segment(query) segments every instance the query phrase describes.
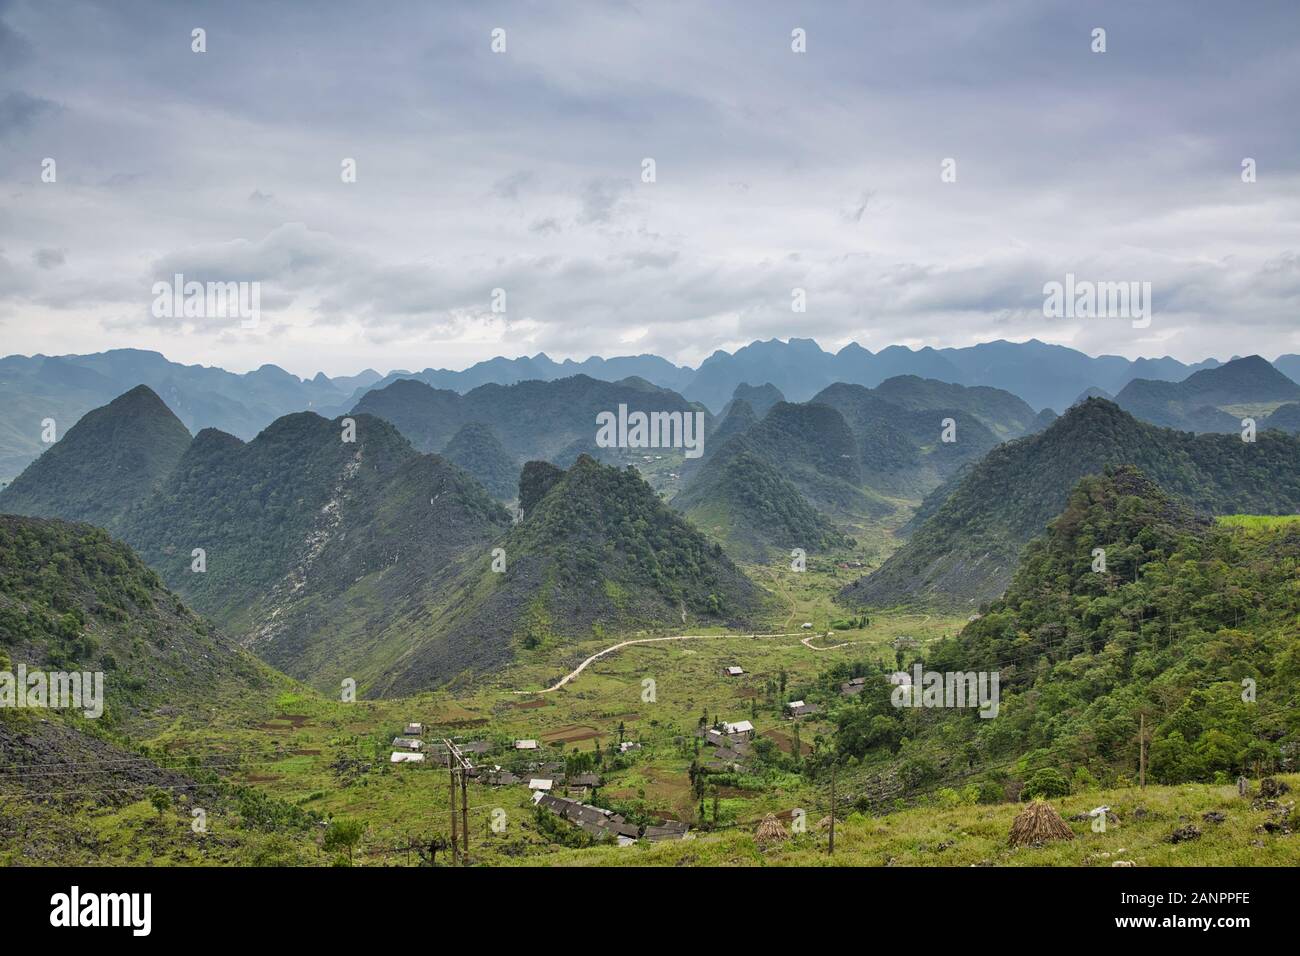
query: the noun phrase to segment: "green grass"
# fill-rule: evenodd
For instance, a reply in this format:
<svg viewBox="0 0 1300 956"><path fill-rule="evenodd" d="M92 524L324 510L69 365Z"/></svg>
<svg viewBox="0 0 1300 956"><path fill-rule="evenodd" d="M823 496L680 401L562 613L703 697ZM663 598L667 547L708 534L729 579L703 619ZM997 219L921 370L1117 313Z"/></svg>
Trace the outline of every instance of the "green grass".
<svg viewBox="0 0 1300 956"><path fill-rule="evenodd" d="M840 561L814 557L804 573L791 572L785 561L745 569L773 595L774 611L764 630L792 636L770 637L691 629L702 639L630 646L597 661L560 691L544 695L515 693L549 685L591 654L639 633L550 643L500 671L410 698L343 703L286 679L265 692L225 698L197 712L187 709L154 717L136 732L155 752L172 755L254 752L228 779L328 817L361 820L367 830L356 856L357 865L404 865L418 858L403 849L410 839L449 835L446 771L433 765L390 765L389 741L409 719L427 724L426 740L448 735L499 741L502 749L479 763L509 765L513 738L537 738L548 760L615 741L620 730L645 748L607 771L603 795L620 809L688 821L695 838L652 846L570 849L556 844L537 826L526 786L491 787L474 782L469 787L472 858L485 865L951 865L1106 865L1118 858L1144 865L1295 865L1300 862L1300 837L1256 833L1268 815L1236 797L1233 788L1208 785L1114 789L1074 795L1055 802L1067 817L1107 803L1121 815L1120 828L1094 835L1085 822L1073 823L1075 842L1017 851L1005 845L1016 804L947 806L941 794L920 796L918 806L877 817L853 814L840 821L833 861L816 826L827 808L825 780L814 784L794 772L772 768L741 777L719 792L716 833L710 796L702 828L688 776L699 717L753 721L760 735L777 735L788 747L792 724L780 715L781 694L769 699L765 687L784 671L791 692L838 662L891 659L894 638L912 636L924 645L960 630L966 617L897 612L875 613L866 628L825 632L847 613L832 596L864 569L839 567ZM159 816L144 797L120 807L45 806L0 793L0 832L22 833L0 850L0 864L23 862L179 865L328 865L316 831L265 832L249 826L229 809L211 809L207 836L192 834L185 805ZM805 808L811 832L763 852L752 833L765 814L788 815L794 808ZM1177 845L1165 841L1185 816L1202 827L1202 839ZM831 733L830 725L814 717L800 720L800 739L805 745ZM1227 520L1249 527L1286 520L1243 516ZM1200 821L1208 809L1228 815L1223 825ZM742 678L725 678L721 669L733 663L746 669ZM842 799L851 797L851 771L840 774ZM811 634L816 648L848 642L847 647L815 651L800 642ZM505 812L505 832L490 828L495 811ZM339 772L349 760L363 772Z"/></svg>
<svg viewBox="0 0 1300 956"><path fill-rule="evenodd" d="M1300 523L1300 515L1260 515L1238 514L1221 516L1217 518L1218 523L1224 526L1242 528L1248 530L1265 530L1281 528Z"/></svg>
<svg viewBox="0 0 1300 956"><path fill-rule="evenodd" d="M827 833L816 826L826 811L808 812L806 832L763 851L754 840L756 821L716 834L701 833L691 841L561 852L514 861L526 865L597 866L825 866L1110 866L1119 859L1142 866L1294 866L1300 863L1300 834L1270 834L1257 830L1272 817L1269 810L1253 808L1252 801L1238 797L1234 786L1186 785L1095 791L1052 801L1067 820L1076 838L1035 848L1011 848L1008 839L1013 819L1024 804L960 806L946 809L931 805L874 818L854 813L837 822L835 856L827 855ZM1109 805L1120 821L1102 833L1092 832L1089 821L1068 820L1101 805ZM1194 823L1203 834L1197 839L1175 844L1168 837L1186 823ZM1213 810L1226 816L1223 823L1206 822L1202 815ZM1300 776L1283 777L1294 787L1300 784Z"/></svg>

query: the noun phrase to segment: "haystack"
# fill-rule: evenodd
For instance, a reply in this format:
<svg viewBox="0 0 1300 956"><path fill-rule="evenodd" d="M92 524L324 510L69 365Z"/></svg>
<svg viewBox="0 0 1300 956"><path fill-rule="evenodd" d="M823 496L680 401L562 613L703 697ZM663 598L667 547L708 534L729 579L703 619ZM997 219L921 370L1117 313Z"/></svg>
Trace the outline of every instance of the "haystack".
<svg viewBox="0 0 1300 956"><path fill-rule="evenodd" d="M1056 809L1046 801L1036 800L1028 805L1018 814L1013 822L1010 835L1010 845L1019 847L1028 846L1060 840L1073 840L1074 834Z"/></svg>
<svg viewBox="0 0 1300 956"><path fill-rule="evenodd" d="M761 822L756 832L756 841L761 848L789 839L789 834L774 814L769 812Z"/></svg>

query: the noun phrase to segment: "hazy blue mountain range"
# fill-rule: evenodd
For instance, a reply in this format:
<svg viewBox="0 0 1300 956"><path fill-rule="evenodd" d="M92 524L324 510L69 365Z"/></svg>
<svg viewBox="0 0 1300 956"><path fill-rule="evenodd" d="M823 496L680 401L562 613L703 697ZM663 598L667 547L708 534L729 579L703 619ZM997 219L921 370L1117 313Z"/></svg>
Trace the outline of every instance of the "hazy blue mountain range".
<svg viewBox="0 0 1300 956"><path fill-rule="evenodd" d="M1138 418L1162 426L1197 432L1234 432L1240 430L1243 416L1255 417L1260 427L1271 427L1259 421L1282 405L1300 400L1300 386L1258 355L1233 360L1217 368L1201 370L1178 382L1136 379L1128 383L1114 399L1117 404Z"/></svg>
<svg viewBox="0 0 1300 956"><path fill-rule="evenodd" d="M281 415L309 409L331 418L357 407L367 392L406 378L462 395L484 385L506 385L533 380L549 381L581 375L606 382L635 378L678 393L720 414L742 384L763 392L746 398L758 414L775 400L805 401L834 383L874 386L903 374L969 386L986 385L1012 392L1034 408L1062 411L1091 388L1113 396L1134 379L1173 382L1220 364L1215 358L1190 365L1168 358L1130 360L1116 356L1092 357L1072 349L1031 340L1024 343L997 341L964 348L918 349L892 345L874 353L853 342L833 354L809 339L757 341L732 353L717 350L694 370L653 355L555 361L544 355L490 359L460 371L428 368L421 372L365 370L351 376L299 378L272 364L240 375L219 368L173 363L157 352L123 349L88 355L10 356L0 359L0 483L8 481L44 450L41 422L53 418L60 437L83 415L138 385L149 385L192 433L211 426L247 441ZM1293 380L1300 378L1300 355L1280 355L1274 366Z"/></svg>
<svg viewBox="0 0 1300 956"><path fill-rule="evenodd" d="M791 401L804 401L831 384L839 382L874 387L894 376L909 375L969 386L990 385L1014 393L1036 409L1048 407L1063 411L1082 391L1095 386L1115 393L1134 377L1178 381L1194 371L1219 365L1213 358L1190 366L1170 358L1129 360L1118 356L1091 357L1075 350L1032 340L1022 343L999 341L963 348L913 350L902 346L891 346L874 353L853 342L834 354L824 351L811 339L792 339L785 343L775 339L748 345L731 354L719 350L705 360L681 394L702 403L719 410L741 383L771 383Z"/></svg>
<svg viewBox="0 0 1300 956"><path fill-rule="evenodd" d="M616 412L621 404L630 410L702 413L706 430L711 429L712 417L702 406L693 406L678 394L637 378L609 382L580 375L552 381L531 380L510 385L484 384L463 395L448 389L437 389L419 381L402 379L364 394L351 413L372 415L389 421L421 451L443 451L465 424L478 423L488 425L507 454L515 459L517 469L526 460L563 458L566 450L584 451L596 441L596 416L602 412Z"/></svg>
<svg viewBox="0 0 1300 956"><path fill-rule="evenodd" d="M0 484L10 480L47 448L42 439L42 421L53 418L59 439L90 410L101 407L138 385L145 385L158 395L191 433L212 426L248 441L282 414L340 404L357 388L380 377L370 369L355 376L333 380L321 375L305 381L271 364L241 375L217 368L173 363L157 352L122 349L90 355L7 357L0 360Z"/></svg>

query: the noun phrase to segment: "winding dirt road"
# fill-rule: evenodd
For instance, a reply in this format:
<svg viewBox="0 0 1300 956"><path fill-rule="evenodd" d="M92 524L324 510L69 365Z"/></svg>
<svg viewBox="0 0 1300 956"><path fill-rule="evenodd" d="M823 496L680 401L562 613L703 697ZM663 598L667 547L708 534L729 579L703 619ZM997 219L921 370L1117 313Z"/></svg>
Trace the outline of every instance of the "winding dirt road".
<svg viewBox="0 0 1300 956"><path fill-rule="evenodd" d="M791 633L777 633L773 634L748 634L682 635L628 640L616 644L586 658L572 671L552 686L537 691L517 690L512 692L517 695L538 694L551 693L561 688L574 679L593 662L628 646L660 642L731 637L770 638L795 637L800 635ZM826 650L817 648L812 650Z"/></svg>

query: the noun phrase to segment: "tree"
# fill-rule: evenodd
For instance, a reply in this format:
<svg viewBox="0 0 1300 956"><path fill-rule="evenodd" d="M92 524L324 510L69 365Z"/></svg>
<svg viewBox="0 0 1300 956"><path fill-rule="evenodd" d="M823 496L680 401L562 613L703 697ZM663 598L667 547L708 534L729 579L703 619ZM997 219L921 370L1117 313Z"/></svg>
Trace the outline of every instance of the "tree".
<svg viewBox="0 0 1300 956"><path fill-rule="evenodd" d="M173 802L172 796L169 791L159 788L152 788L149 794L149 800L151 804L158 813L160 822L168 810L172 808Z"/></svg>
<svg viewBox="0 0 1300 956"><path fill-rule="evenodd" d="M339 850L345 850L347 854L348 865L351 866L353 861L353 849L360 841L364 833L364 824L358 820L349 820L343 819L331 821L325 832L323 847L327 852L333 852Z"/></svg>
<svg viewBox="0 0 1300 956"><path fill-rule="evenodd" d="M1027 800L1065 796L1070 793L1070 786L1064 775L1057 768L1043 767L1034 772L1027 781L1021 795L1023 799Z"/></svg>

